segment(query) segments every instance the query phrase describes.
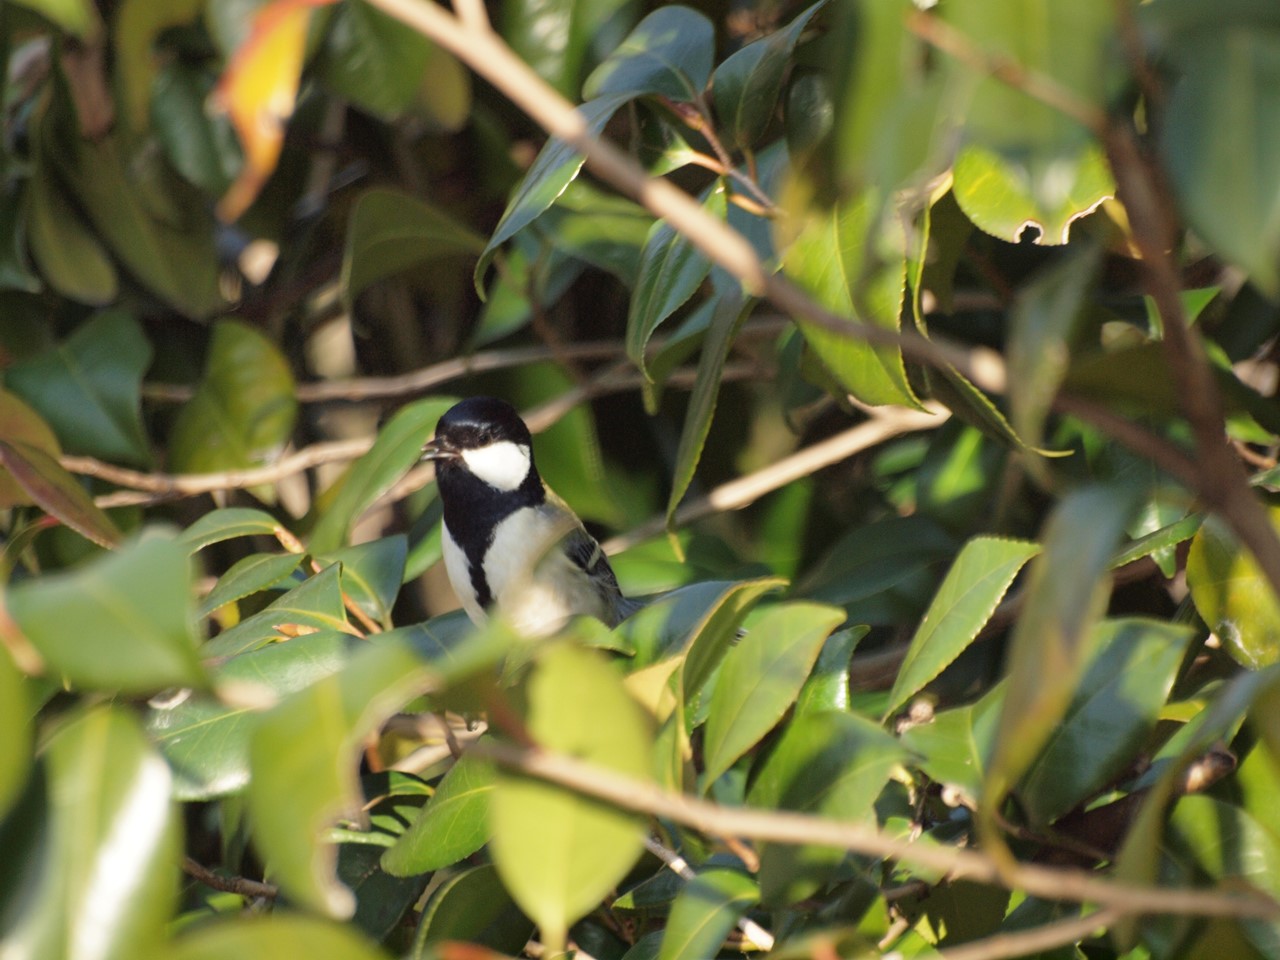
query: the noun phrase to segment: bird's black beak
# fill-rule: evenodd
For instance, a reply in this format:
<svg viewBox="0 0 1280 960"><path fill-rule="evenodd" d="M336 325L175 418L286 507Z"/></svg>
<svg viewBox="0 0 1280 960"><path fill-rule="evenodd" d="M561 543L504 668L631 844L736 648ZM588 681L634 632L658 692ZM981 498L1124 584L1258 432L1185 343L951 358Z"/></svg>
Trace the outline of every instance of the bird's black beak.
<svg viewBox="0 0 1280 960"><path fill-rule="evenodd" d="M420 461L457 460L460 455L459 450L443 437L435 436L423 446Z"/></svg>

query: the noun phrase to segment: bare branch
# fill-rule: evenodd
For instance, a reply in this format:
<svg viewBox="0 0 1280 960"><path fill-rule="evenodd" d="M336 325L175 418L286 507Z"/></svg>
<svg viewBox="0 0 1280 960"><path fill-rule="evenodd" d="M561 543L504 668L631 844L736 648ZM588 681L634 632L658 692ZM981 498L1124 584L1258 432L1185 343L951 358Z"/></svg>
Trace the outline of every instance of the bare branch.
<svg viewBox="0 0 1280 960"><path fill-rule="evenodd" d="M1103 931L1125 915L1127 911L1114 907L1107 907L1080 917L1074 917L1050 923L1023 931L998 934L941 951L940 960L1011 960L1036 954L1064 945L1072 944Z"/></svg>
<svg viewBox="0 0 1280 960"><path fill-rule="evenodd" d="M212 889L233 893L250 898L276 899L280 890L274 885L241 877L228 877L215 873L188 856L183 859L182 868L185 873Z"/></svg>

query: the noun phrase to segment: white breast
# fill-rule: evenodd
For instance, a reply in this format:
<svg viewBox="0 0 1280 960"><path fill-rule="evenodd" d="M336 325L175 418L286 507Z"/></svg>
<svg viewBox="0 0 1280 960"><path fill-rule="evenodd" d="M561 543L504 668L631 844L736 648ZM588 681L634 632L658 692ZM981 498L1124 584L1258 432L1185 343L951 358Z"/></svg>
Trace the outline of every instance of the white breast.
<svg viewBox="0 0 1280 960"><path fill-rule="evenodd" d="M492 544L486 556L486 577L497 608L516 629L527 635L543 635L556 631L573 615L589 615L607 621L611 615L604 598L585 572L570 560L559 548L559 542L573 527L573 520L546 506L532 510L520 510L505 518L496 528ZM485 617L475 598L465 555L445 530L444 557L449 578L473 622L482 623Z"/></svg>

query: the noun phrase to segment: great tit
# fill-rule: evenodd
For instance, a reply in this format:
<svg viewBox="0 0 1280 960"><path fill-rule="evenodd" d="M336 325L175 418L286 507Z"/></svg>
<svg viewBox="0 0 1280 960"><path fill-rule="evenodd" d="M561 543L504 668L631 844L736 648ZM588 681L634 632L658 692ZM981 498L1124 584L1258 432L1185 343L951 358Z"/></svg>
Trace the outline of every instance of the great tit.
<svg viewBox="0 0 1280 960"><path fill-rule="evenodd" d="M535 465L530 431L510 403L491 397L473 397L457 403L439 419L434 437L423 446L422 460L433 460L443 509L443 557L450 582L472 622L483 623L490 609L496 609L520 631L533 636L553 632L574 615L590 615L613 627L642 604L623 597L616 576L602 550L571 509L544 484Z"/></svg>

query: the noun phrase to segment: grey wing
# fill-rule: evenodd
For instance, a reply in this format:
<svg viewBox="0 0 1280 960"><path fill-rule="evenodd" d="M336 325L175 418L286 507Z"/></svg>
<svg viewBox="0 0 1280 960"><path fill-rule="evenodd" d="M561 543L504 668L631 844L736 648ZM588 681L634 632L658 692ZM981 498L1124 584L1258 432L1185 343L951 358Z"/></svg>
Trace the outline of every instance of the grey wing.
<svg viewBox="0 0 1280 960"><path fill-rule="evenodd" d="M609 626L614 626L641 607L641 602L631 600L623 596L615 574L599 543L581 526L576 526L563 540L563 550L572 562L586 573L599 590L612 614Z"/></svg>

